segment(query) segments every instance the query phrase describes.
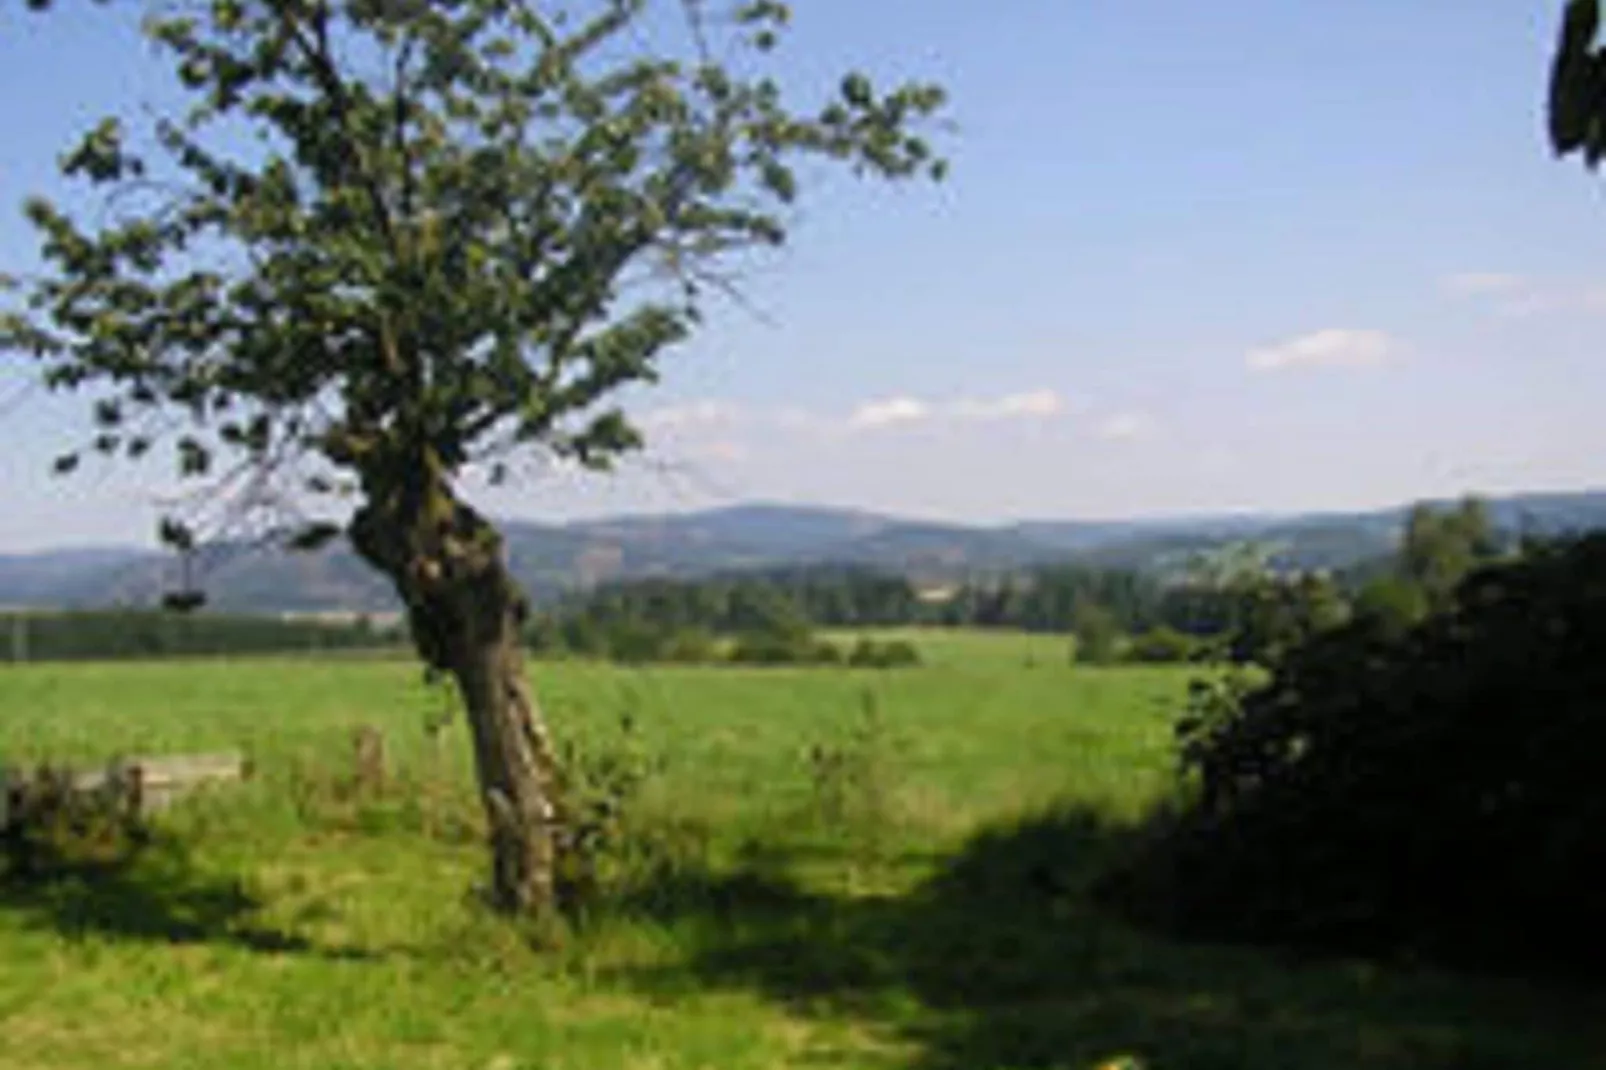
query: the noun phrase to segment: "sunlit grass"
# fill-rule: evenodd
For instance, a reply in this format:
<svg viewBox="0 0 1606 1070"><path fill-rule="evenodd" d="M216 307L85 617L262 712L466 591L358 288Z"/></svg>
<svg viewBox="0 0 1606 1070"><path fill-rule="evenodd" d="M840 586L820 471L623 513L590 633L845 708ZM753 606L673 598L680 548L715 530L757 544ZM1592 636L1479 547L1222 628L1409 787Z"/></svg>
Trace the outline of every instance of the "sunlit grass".
<svg viewBox="0 0 1606 1070"><path fill-rule="evenodd" d="M1357 963L1294 963L1262 952L1173 946L1117 926L1088 908L1079 888L1120 827L1166 790L1171 765L1169 725L1187 678L1184 670L1071 668L1065 638L917 633L927 666L910 671L629 669L579 663L536 664L531 671L556 732L591 746L607 745L628 713L646 750L666 763L643 806L691 831L676 868L539 950L524 931L487 916L469 892L481 876L483 847L445 825L475 819L461 722L431 751L423 724L446 700L405 661L267 660L0 668L0 763L45 757L94 762L116 753L245 749L257 767L254 782L171 815L186 856L152 860L115 882L8 893L0 907L0 1067L771 1067L1088 1068L1127 1054L1154 1068L1606 1066L1606 1001L1515 984L1403 974ZM885 806L875 838L819 821L807 753L813 745L848 746L871 708L878 719ZM379 727L402 779L379 804L351 809L301 797L349 770L352 730Z"/></svg>

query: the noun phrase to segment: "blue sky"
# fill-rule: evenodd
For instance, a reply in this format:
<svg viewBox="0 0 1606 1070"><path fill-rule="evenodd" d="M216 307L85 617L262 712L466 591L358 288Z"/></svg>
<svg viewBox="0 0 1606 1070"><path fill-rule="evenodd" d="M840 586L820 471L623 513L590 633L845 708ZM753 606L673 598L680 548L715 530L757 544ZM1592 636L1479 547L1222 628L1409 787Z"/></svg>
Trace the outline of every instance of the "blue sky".
<svg viewBox="0 0 1606 1070"><path fill-rule="evenodd" d="M942 80L953 93L952 176L943 186L883 188L832 177L810 188L787 252L754 268L746 286L763 319L729 308L667 362L662 386L631 401L650 433L650 453L612 478L550 473L484 499L497 512L537 519L704 506L753 499L832 503L965 521L1359 507L1469 490L1561 489L1606 486L1606 262L1602 181L1547 154L1541 101L1559 3L1233 0L1156 7L1117 0L875 0L796 0L797 28L781 60L792 83L828 85L846 68ZM26 267L34 242L14 208L26 193L56 189L50 163L71 132L101 113L166 98L161 75L117 18L63 12L30 21L10 8L0 15L0 98L8 112L0 152L0 264ZM0 551L67 542L147 542L162 474L95 469L65 482L47 476L48 458L85 430L79 406L32 395L3 411L23 380L11 365L0 371L0 428L8 508L0 519Z"/></svg>

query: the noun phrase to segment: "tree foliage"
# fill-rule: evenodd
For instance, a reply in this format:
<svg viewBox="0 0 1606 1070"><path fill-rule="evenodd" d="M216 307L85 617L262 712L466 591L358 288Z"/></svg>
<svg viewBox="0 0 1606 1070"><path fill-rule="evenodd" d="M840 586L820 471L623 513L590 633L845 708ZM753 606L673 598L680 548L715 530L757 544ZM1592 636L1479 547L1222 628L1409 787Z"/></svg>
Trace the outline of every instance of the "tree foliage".
<svg viewBox="0 0 1606 1070"><path fill-rule="evenodd" d="M1484 503L1476 498L1468 498L1452 509L1441 509L1425 504L1414 505L1408 515L1399 558L1400 574L1423 594L1430 608L1438 609L1447 605L1460 581L1478 565L1496 557L1499 545Z"/></svg>
<svg viewBox="0 0 1606 1070"><path fill-rule="evenodd" d="M174 450L181 475L206 476L224 455L240 455L256 472L304 452L356 476L367 501L384 496L421 463L446 478L524 442L586 465L603 466L640 439L608 399L622 385L654 379L656 358L691 329L720 264L731 255L784 239L783 208L797 197L796 158L818 153L888 177L941 170L924 142L904 128L942 102L937 88L911 85L878 95L861 74L845 78L835 99L805 118L789 110L774 78L741 78L709 59L621 55L620 38L661 4L608 0L574 23L517 2L394 3L218 0L146 23L194 100L187 113L158 120L146 152L118 119L98 123L64 158L67 175L124 191L115 220L97 229L42 198L28 202L50 270L28 290L28 311L6 318L6 341L35 353L54 387L96 387L97 450L139 456L152 448L153 410L188 417ZM731 14L738 43L771 48L788 17L781 4L746 3ZM690 37L700 39L714 21L692 9ZM319 470L299 490L325 492L332 480ZM241 130L260 134L259 146L241 147Z"/></svg>
<svg viewBox="0 0 1606 1070"><path fill-rule="evenodd" d="M1230 660L1242 664L1253 663L1265 666L1275 664L1283 655L1316 635L1342 624L1349 615L1350 607L1336 584L1326 576L1307 575L1289 578L1265 577L1242 581L1232 589L1236 595L1234 620L1228 635L1227 652Z"/></svg>
<svg viewBox="0 0 1606 1070"><path fill-rule="evenodd" d="M1552 147L1558 155L1580 154L1588 168L1595 169L1606 155L1606 51L1599 42L1600 0L1568 0L1552 64L1548 101L1548 131Z"/></svg>
<svg viewBox="0 0 1606 1070"><path fill-rule="evenodd" d="M1598 788L1597 759L1606 737L1598 700L1606 681L1598 653L1606 637L1606 537L1597 535L1475 571L1457 589L1448 608L1401 634L1365 618L1313 637L1286 654L1263 683L1240 677L1196 692L1195 708L1180 726L1192 801L1165 825L1144 859L1109 889L1153 918L1195 935L1287 941L1353 950L1421 953L1462 962L1598 966L1597 889L1587 876L1606 861L1606 807Z"/></svg>

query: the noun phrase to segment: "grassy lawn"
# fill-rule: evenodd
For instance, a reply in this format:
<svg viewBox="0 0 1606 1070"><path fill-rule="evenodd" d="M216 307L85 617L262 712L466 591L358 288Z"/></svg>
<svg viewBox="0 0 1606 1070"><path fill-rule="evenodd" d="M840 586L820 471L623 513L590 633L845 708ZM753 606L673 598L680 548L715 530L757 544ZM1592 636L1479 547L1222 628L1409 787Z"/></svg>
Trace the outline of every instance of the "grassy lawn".
<svg viewBox="0 0 1606 1070"><path fill-rule="evenodd" d="M1239 949L1177 946L1125 929L1087 907L1081 884L1168 781L1170 720L1187 678L1177 670L1070 668L1063 638L919 633L927 667L893 674L834 670L626 669L566 662L531 669L557 732L593 749L608 746L628 713L645 750L665 763L641 801L646 823L663 831L662 866L640 869L586 923L545 949L483 913L468 892L480 875L463 726L454 722L434 751L423 725L444 703L405 661L281 660L0 668L0 761L243 747L258 769L252 784L172 813L185 853L160 853L118 879L0 891L0 1067L770 1068L780 1066L1089 1069L1125 1055L1162 1068L1606 1066L1606 998L1585 993ZM331 791L359 724L382 729L401 781L381 797L354 803ZM808 759L817 744L865 759L870 785L844 817L822 808L820 788L841 787Z"/></svg>

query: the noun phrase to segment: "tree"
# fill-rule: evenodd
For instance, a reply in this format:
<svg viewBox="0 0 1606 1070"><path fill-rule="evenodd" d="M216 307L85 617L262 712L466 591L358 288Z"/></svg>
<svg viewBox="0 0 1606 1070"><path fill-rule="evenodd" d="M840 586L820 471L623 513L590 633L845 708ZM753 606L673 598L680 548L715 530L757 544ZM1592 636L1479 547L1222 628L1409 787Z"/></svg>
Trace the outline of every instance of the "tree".
<svg viewBox="0 0 1606 1070"><path fill-rule="evenodd" d="M1405 578L1422 590L1430 609L1436 611L1448 605L1456 587L1473 568L1495 556L1498 545L1486 507L1481 500L1469 497L1453 510L1440 510L1425 504L1415 505L1408 514L1400 552L1400 569Z"/></svg>
<svg viewBox="0 0 1606 1070"><path fill-rule="evenodd" d="M1590 875L1606 862L1606 797L1599 789L1599 758L1606 736L1599 697L1606 686L1606 535L1595 533L1482 567L1455 589L1451 610L1403 627L1372 613L1306 638L1258 677L1230 677L1194 688L1188 714L1177 726L1187 790L1179 807L1166 811L1102 890L1110 902L1198 939L1259 939L1370 954L1397 952L1483 967L1561 966L1598 979L1606 938L1598 923L1599 885Z"/></svg>
<svg viewBox="0 0 1606 1070"><path fill-rule="evenodd" d="M1378 577L1365 584L1356 595L1354 606L1355 619L1369 624L1384 635L1398 636L1423 620L1429 613L1427 598L1421 587L1400 576L1388 575Z"/></svg>
<svg viewBox="0 0 1606 1070"><path fill-rule="evenodd" d="M183 426L171 449L180 472L249 501L342 492L354 506L298 530L293 545L310 548L342 535L396 587L425 665L456 680L470 718L481 794L491 830L494 901L505 911L540 913L562 901L554 880L564 843L559 764L523 672L518 641L527 603L508 572L497 527L463 498L463 475L477 465L498 483L518 448L602 470L641 439L612 400L622 386L653 381L660 356L689 333L739 253L782 243L800 161L818 157L892 180L943 173L918 128L942 106L940 89L915 83L879 93L865 75L849 74L819 111L800 111L758 67L783 38L790 12L778 0L742 0L719 14L700 0L577 0L565 11L520 0L210 0L158 10L145 27L192 100L187 111L158 119L144 147L114 118L99 123L63 159L64 174L116 193L108 212L79 214L35 198L26 211L42 233L43 274L19 284L24 300L0 322L0 347L34 355L50 387L92 391L99 452L136 458L154 450L157 426ZM193 516L165 520L163 534L182 548L195 542ZM642 53L680 25L684 46Z"/></svg>
<svg viewBox="0 0 1606 1070"><path fill-rule="evenodd" d="M1140 664L1172 664L1188 662L1199 658L1206 649L1198 640L1167 625L1160 625L1133 637L1126 654L1127 660Z"/></svg>
<svg viewBox="0 0 1606 1070"><path fill-rule="evenodd" d="M1235 662L1274 665L1288 652L1314 636L1343 624L1349 616L1349 606L1333 581L1325 576L1307 574L1296 578L1262 577L1240 582L1236 588L1238 601L1234 626L1228 644L1228 656Z"/></svg>
<svg viewBox="0 0 1606 1070"><path fill-rule="evenodd" d="M1074 661L1094 665L1107 665L1116 661L1119 655L1120 634L1119 625L1114 615L1103 606L1088 599L1077 602L1072 612L1074 640Z"/></svg>

